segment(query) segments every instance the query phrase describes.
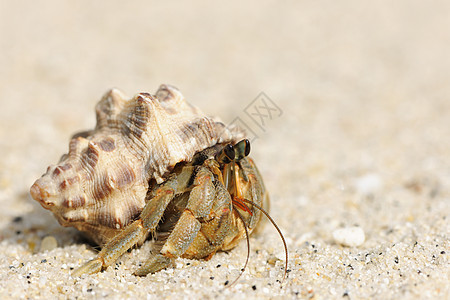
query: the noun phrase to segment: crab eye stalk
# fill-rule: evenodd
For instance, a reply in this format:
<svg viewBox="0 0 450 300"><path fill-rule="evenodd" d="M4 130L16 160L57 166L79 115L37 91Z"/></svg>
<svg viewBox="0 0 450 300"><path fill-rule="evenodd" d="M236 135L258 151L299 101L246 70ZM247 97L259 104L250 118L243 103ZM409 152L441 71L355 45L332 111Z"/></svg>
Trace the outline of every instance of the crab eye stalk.
<svg viewBox="0 0 450 300"><path fill-rule="evenodd" d="M234 146L235 155L234 159L237 161L238 161L249 155L250 151L250 143L248 139L243 139L245 140L242 140L235 145Z"/></svg>

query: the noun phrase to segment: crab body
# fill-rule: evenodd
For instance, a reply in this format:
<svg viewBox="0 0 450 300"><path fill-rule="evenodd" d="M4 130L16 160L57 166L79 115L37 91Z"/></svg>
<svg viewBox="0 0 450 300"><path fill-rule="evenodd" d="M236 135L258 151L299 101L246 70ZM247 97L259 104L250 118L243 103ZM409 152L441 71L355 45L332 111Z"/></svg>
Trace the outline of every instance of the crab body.
<svg viewBox="0 0 450 300"><path fill-rule="evenodd" d="M208 117L199 110L186 102L180 92L172 86L162 85L154 96L143 92L129 100L119 91L114 89L107 93L96 107L97 123L95 129L74 135L70 143L68 154L63 155L59 163L48 168L46 173L34 183L30 190L32 197L52 212L63 226L72 226L85 233L104 248L97 257L74 273L79 274L97 272L111 264L130 247L143 242L150 234L162 240L160 251L135 273L141 276L168 266L176 257L197 258L210 258L217 250L229 250L254 230L259 221L261 212L257 207L268 207L268 198L261 176L252 160L248 158L249 142L243 139L243 132L238 128L229 128L219 121Z"/></svg>

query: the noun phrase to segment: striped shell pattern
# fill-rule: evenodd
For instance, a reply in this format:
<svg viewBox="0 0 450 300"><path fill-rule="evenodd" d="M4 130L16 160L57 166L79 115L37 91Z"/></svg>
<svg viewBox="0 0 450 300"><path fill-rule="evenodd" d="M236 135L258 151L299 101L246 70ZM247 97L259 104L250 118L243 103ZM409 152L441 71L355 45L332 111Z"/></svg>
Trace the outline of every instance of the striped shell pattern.
<svg viewBox="0 0 450 300"><path fill-rule="evenodd" d="M180 92L172 86L162 85L155 94L141 93L129 100L117 89L110 90L96 106L97 123L95 129L79 133L73 136L70 142L68 154L63 155L58 164L50 166L42 177L35 182L31 189L32 197L53 213L63 226L72 226L87 233L96 243L103 244L114 236L117 232L135 219L141 212L146 202L146 196L151 182L162 183L177 163L191 160L195 153L219 143L235 142L243 137L243 133L236 128L230 130L220 121L206 116L200 110L186 102Z"/></svg>

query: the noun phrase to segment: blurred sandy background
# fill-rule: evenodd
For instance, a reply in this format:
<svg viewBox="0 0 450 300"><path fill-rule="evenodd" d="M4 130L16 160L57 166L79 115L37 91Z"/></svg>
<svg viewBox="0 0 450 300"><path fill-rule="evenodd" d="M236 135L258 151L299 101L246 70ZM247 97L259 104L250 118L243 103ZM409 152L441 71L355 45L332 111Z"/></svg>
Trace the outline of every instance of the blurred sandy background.
<svg viewBox="0 0 450 300"><path fill-rule="evenodd" d="M282 297L326 299L333 298L447 298L449 293L450 208L450 4L446 1L345 1L255 1L216 3L201 1L64 1L0 1L0 294L2 298L111 298L145 297L278 298ZM108 88L118 87L130 96L141 91L155 92L161 82L177 86L189 101L211 115L218 115L227 123L239 118L255 132L252 154L263 174L272 199L271 213L284 233L290 250L289 273L280 290L284 254L279 238L271 226L266 225L261 234L251 239L252 249L248 268L236 285L225 289L225 282L234 280L245 260L245 243L229 253L219 253L208 262L180 260L177 267L143 278L132 276L133 269L147 257L148 245L124 255L116 267L83 279L72 279L68 273L96 253L73 230L60 227L50 214L32 201L28 193L29 185L66 151L71 133L94 127L95 121L94 106ZM262 91L280 109L259 128L245 113ZM356 247L343 247L333 237L334 230L352 226L363 228L366 241ZM40 245L45 236L53 236L59 245L46 250Z"/></svg>

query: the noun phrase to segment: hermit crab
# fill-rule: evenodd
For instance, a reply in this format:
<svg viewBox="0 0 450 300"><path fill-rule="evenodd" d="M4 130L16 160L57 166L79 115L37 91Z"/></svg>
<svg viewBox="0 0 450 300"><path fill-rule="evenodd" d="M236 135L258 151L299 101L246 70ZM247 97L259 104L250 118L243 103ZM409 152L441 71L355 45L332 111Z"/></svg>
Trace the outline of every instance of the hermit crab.
<svg viewBox="0 0 450 300"><path fill-rule="evenodd" d="M206 116L198 109L188 103L177 89L168 85L161 85L155 95L140 93L129 100L117 89L110 90L96 106L97 123L95 129L75 134L71 140L68 154L63 155L58 164L48 167L46 173L31 186L30 193L43 207L51 211L63 226L72 226L85 233L102 247L97 257L73 272L72 276L98 272L112 264L131 247L141 244L150 236L160 241L160 247L134 274L141 275L156 272L171 265L177 257L193 259L210 259L217 251L233 249L241 239L248 239L264 214L274 223L267 213L269 198L261 176L253 160L249 158L250 144L244 137L243 131L236 127L228 127L218 120Z"/></svg>

